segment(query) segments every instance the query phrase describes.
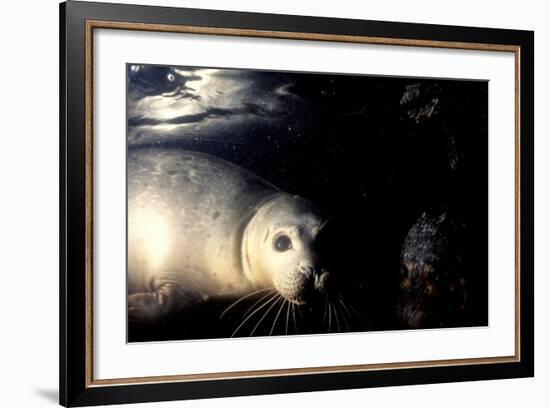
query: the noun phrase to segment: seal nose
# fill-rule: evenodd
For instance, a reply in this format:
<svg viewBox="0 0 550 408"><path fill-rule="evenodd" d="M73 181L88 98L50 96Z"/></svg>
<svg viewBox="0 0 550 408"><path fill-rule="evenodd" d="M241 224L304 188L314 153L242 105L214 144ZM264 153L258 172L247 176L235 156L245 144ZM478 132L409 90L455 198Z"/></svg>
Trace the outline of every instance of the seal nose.
<svg viewBox="0 0 550 408"><path fill-rule="evenodd" d="M306 278L311 279L314 277L315 273L315 268L311 265L300 265L299 267L299 271L303 274L304 274Z"/></svg>

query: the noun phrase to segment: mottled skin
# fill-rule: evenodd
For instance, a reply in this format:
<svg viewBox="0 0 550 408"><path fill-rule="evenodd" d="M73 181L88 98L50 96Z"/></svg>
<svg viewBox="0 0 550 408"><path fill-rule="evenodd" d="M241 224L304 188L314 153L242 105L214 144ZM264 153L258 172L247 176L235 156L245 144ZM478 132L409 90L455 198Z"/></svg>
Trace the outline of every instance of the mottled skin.
<svg viewBox="0 0 550 408"><path fill-rule="evenodd" d="M461 254L463 240L464 224L459 220L453 217L447 211L423 213L410 229L404 241L401 252L401 294L397 309L398 318L407 328L422 328L445 327L460 324L467 300L467 289Z"/></svg>
<svg viewBox="0 0 550 408"><path fill-rule="evenodd" d="M312 250L314 240L322 225L322 220L314 205L307 200L282 192L268 182L241 168L225 161L205 154L181 150L152 148L132 150L128 156L128 302L130 319L154 319L188 303L214 296L239 296L260 288L275 287L281 296L294 303L303 303L309 290L323 291L328 274L317 265L317 254ZM274 243L283 234L291 240L291 247L276 250Z"/></svg>

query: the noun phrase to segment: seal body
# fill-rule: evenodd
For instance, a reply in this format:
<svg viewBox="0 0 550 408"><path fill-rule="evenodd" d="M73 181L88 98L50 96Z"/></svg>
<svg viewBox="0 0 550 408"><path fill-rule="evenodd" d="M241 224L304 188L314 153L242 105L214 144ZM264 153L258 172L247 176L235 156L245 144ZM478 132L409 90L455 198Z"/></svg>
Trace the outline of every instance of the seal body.
<svg viewBox="0 0 550 408"><path fill-rule="evenodd" d="M189 297L206 299L210 296L235 296L265 287L273 287L285 298L296 303L302 302L310 291L322 291L328 275L317 267L317 254L312 250L315 237L322 225L322 220L314 205L307 200L284 193L265 180L233 164L206 154L175 149L134 149L128 153L128 270L129 311L140 316L155 316L187 301Z"/></svg>

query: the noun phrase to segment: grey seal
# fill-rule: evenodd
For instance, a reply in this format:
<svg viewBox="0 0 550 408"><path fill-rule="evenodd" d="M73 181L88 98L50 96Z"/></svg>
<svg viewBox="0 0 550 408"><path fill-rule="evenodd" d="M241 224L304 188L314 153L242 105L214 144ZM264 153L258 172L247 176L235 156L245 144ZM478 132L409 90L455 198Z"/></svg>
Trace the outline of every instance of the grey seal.
<svg viewBox="0 0 550 408"><path fill-rule="evenodd" d="M314 243L325 222L316 206L306 199L283 192L267 181L236 165L211 155L178 149L142 148L129 151L127 164L128 234L128 304L129 316L138 319L159 317L193 298L207 299L211 296L239 296L266 288L274 288L278 294L289 302L300 305L308 302L312 295L323 294L326 290L329 272L320 266Z"/></svg>

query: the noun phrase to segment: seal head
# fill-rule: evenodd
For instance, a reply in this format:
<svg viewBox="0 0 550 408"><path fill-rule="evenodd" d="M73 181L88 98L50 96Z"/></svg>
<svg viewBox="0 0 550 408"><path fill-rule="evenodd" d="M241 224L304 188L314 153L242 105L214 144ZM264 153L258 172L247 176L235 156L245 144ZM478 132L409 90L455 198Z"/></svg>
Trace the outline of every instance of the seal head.
<svg viewBox="0 0 550 408"><path fill-rule="evenodd" d="M292 303L299 304L307 303L315 298L326 294L329 272L321 266L320 258L316 248L316 238L325 224L319 212L313 204L307 200L299 197L279 192L260 206L246 227L244 232L242 244L243 270L247 278L258 286L273 286L280 295Z"/></svg>

